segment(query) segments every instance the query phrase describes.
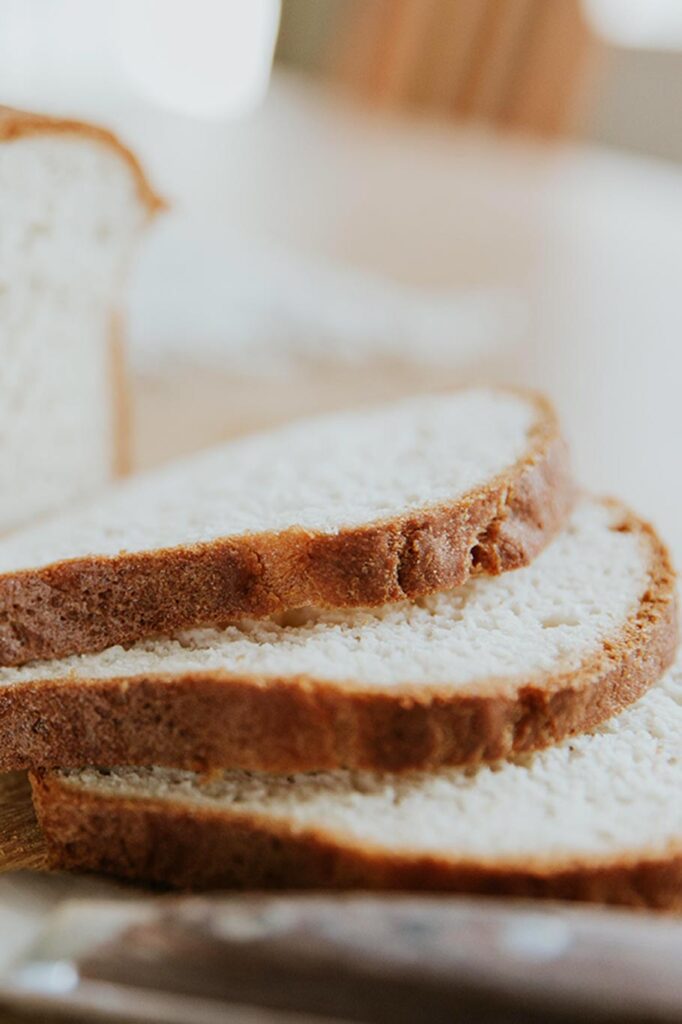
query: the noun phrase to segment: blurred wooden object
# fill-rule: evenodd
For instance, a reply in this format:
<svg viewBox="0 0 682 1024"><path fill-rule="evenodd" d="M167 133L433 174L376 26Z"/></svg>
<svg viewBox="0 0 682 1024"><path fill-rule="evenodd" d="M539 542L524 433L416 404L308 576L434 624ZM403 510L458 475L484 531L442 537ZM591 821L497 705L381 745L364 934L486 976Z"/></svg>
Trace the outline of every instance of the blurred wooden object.
<svg viewBox="0 0 682 1024"><path fill-rule="evenodd" d="M453 106L453 98L459 95L464 82L470 58L475 48L479 24L480 4L478 0L435 0L432 20L429 31L429 43L423 52L420 64L415 68L414 91L415 104L440 110L447 110Z"/></svg>
<svg viewBox="0 0 682 1024"><path fill-rule="evenodd" d="M467 74L459 93L455 98L455 109L463 116L469 116L487 120L499 119L519 72L525 71L523 64L523 53L529 31L532 25L533 0L487 0L475 49L470 58ZM473 5L480 9L481 4L475 0Z"/></svg>
<svg viewBox="0 0 682 1024"><path fill-rule="evenodd" d="M359 95L371 96L375 95L380 74L377 57L381 46L381 37L390 9L391 0L347 0L339 19L338 31L333 37L331 61L335 75L343 85ZM337 35L341 37L337 45Z"/></svg>
<svg viewBox="0 0 682 1024"><path fill-rule="evenodd" d="M409 107L445 113L458 120L471 120L543 135L555 135L569 131L575 124L599 46L584 19L580 0L353 0L344 6L339 30L335 35L339 52L335 61L342 82L359 96L376 105L392 108Z"/></svg>
<svg viewBox="0 0 682 1024"><path fill-rule="evenodd" d="M534 0L533 16L527 25L522 59L517 62L518 73L511 83L507 102L502 111L501 122L516 127L529 127L545 134L557 134L571 127L575 122L589 77L589 72L598 48L585 23L579 0L560 0L549 3L545 0Z"/></svg>
<svg viewBox="0 0 682 1024"><path fill-rule="evenodd" d="M42 838L35 819L28 781L24 774L15 773L0 776L0 873L16 870L45 868L45 851Z"/></svg>

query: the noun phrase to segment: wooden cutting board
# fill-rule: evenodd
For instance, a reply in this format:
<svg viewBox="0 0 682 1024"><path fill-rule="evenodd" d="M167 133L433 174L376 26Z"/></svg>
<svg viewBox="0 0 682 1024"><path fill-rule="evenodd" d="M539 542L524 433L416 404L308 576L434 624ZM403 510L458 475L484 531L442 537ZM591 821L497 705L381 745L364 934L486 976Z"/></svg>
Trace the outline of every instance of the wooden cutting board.
<svg viewBox="0 0 682 1024"><path fill-rule="evenodd" d="M35 819L31 802L30 787L26 775L16 773L8 775L0 775L0 872L23 869L44 870L46 866L46 854L44 844Z"/></svg>

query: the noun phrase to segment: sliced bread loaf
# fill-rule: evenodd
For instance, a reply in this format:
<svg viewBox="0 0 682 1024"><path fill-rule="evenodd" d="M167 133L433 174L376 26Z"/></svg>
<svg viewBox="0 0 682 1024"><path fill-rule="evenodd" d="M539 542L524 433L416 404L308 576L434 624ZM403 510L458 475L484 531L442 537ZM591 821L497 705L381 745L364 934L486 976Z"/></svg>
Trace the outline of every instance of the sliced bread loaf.
<svg viewBox="0 0 682 1024"><path fill-rule="evenodd" d="M0 188L1 204L0 262L0 534L79 499L105 484L126 460L120 343L116 335L116 316L134 244L145 221L159 205L134 157L110 133L90 125L33 115L0 107Z"/></svg>
<svg viewBox="0 0 682 1024"><path fill-rule="evenodd" d="M200 625L221 625L245 615L260 617L302 606L375 606L461 585L472 573L500 573L528 563L565 522L573 497L564 448L553 412L539 399L495 390L465 390L451 394L412 399L371 411L332 415L244 439L127 483L73 513L0 542L0 665L94 650Z"/></svg>
<svg viewBox="0 0 682 1024"><path fill-rule="evenodd" d="M492 760L542 747L595 725L634 701L656 680L672 660L676 639L674 578L665 550L652 531L617 504L584 499L574 512L568 527L530 566L497 578L479 577L458 590L380 608L340 612L308 609L266 621L249 621L222 630L199 630L100 653L0 670L0 768L133 764L159 764L189 768L234 767L281 771L345 767L399 770Z"/></svg>
<svg viewBox="0 0 682 1024"><path fill-rule="evenodd" d="M232 771L203 778L188 772L156 768L72 771L33 777L34 801L55 866L94 870L180 886L313 887L427 889L585 900L682 910L682 662L635 705L590 733L526 759L468 771L455 769L395 776L346 771L279 776Z"/></svg>

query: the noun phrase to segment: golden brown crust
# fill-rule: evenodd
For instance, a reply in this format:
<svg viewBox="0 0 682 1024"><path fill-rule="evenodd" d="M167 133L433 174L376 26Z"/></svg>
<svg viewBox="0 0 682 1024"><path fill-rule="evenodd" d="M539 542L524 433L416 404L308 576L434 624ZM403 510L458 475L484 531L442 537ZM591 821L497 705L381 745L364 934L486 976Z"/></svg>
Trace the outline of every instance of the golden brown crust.
<svg viewBox="0 0 682 1024"><path fill-rule="evenodd" d="M393 687L390 692L377 692L352 682L336 684L308 678L257 678L207 672L170 677L142 677L96 680L46 680L0 688L0 769L154 764L200 770L235 767L274 772L306 771L348 767L384 771L428 770L447 765L477 764L537 750L596 726L639 698L672 663L677 642L675 578L667 552L653 530L624 511L613 528L639 531L650 549L650 581L644 596L617 636L612 637L575 672L530 678L525 685L517 679L482 680L465 690L453 692L444 687L422 685Z"/></svg>
<svg viewBox="0 0 682 1024"><path fill-rule="evenodd" d="M166 202L155 193L145 175L139 162L132 152L111 132L99 126L79 121L18 110L0 105L0 143L34 135L47 134L67 134L85 137L114 149L124 160L133 172L141 200L146 206L151 215L165 208Z"/></svg>
<svg viewBox="0 0 682 1024"><path fill-rule="evenodd" d="M0 576L0 665L17 665L31 660L57 658L202 625L224 625L244 617L260 617L305 606L328 607L376 606L459 586L475 573L497 574L528 564L566 523L575 496L565 447L552 409L537 398L538 417L526 455L505 472L454 502L332 534L309 531L301 528L224 538L211 542L147 552L79 558Z"/></svg>
<svg viewBox="0 0 682 1024"><path fill-rule="evenodd" d="M662 855L643 851L623 854L621 859L576 858L569 863L534 860L489 864L392 853L311 830L298 833L247 814L225 813L151 799L134 799L98 794L63 782L57 775L31 774L34 803L47 843L51 866L62 869L90 870L185 889L232 887L254 889L295 888L438 891L584 901L682 911L682 843Z"/></svg>

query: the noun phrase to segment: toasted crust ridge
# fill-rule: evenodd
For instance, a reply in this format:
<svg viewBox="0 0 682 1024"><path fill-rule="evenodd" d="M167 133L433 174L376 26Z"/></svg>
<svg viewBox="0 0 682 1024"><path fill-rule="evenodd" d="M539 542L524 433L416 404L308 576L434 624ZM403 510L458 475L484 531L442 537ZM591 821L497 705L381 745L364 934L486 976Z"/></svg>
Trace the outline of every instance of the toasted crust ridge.
<svg viewBox="0 0 682 1024"><path fill-rule="evenodd" d="M49 861L53 868L87 870L184 889L231 887L254 889L338 889L444 891L486 895L560 899L678 911L682 910L682 846L659 852L645 850L616 858L541 859L492 863L390 853L365 844L344 843L330 833L310 829L296 832L253 815L234 814L227 818L215 812L149 799L134 799L97 795L64 783L56 774L32 773L33 801L47 841Z"/></svg>
<svg viewBox="0 0 682 1024"><path fill-rule="evenodd" d="M0 143L13 141L20 138L44 134L61 134L74 135L89 138L98 143L111 147L125 160L135 177L139 195L151 215L166 209L166 203L153 189L135 155L111 132L100 126L81 121L24 111L0 105Z"/></svg>
<svg viewBox="0 0 682 1024"><path fill-rule="evenodd" d="M0 665L9 666L90 651L204 625L224 626L244 617L258 618L301 607L373 607L460 586L475 573L499 574L529 564L565 524L576 498L566 447L550 406L540 398L533 398L539 414L526 453L512 467L457 500L334 533L316 532L297 527L145 552L78 558L0 576Z"/></svg>
<svg viewBox="0 0 682 1024"><path fill-rule="evenodd" d="M396 772L489 762L538 750L597 726L640 698L672 662L679 637L675 578L665 546L649 526L623 510L616 528L640 532L650 551L649 584L639 603L616 636L611 637L574 672L536 676L519 686L518 680L485 680L453 694L444 686L407 685L385 692L367 688L358 681L332 683L307 677L269 678L203 671L181 675L82 680L45 680L0 688L0 770L98 765L152 764L197 770L234 767L275 772L322 770L344 767Z"/></svg>

